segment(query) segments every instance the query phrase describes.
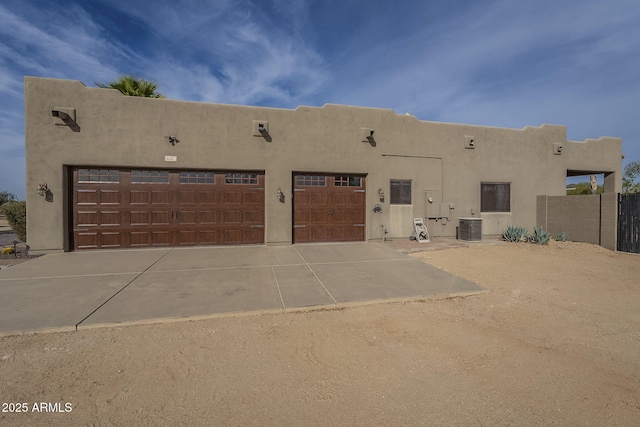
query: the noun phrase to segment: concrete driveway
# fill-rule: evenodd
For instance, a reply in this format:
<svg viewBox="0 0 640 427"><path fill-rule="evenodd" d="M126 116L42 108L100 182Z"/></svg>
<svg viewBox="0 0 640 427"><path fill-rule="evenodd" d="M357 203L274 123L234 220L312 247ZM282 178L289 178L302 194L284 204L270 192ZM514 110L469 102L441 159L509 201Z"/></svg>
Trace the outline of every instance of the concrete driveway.
<svg viewBox="0 0 640 427"><path fill-rule="evenodd" d="M235 312L278 311L313 306L335 306L375 300L426 298L473 294L485 291L480 286L445 272L379 243L344 243L276 246L209 247L98 251L49 254L11 267L0 270L0 335L48 330L75 330L85 327L180 318L190 318Z"/></svg>

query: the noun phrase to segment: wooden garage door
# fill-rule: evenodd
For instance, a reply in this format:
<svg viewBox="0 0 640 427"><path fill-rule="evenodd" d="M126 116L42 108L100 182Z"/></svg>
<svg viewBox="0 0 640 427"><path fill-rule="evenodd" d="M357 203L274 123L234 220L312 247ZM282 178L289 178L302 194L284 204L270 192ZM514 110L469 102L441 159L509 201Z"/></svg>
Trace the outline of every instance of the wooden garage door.
<svg viewBox="0 0 640 427"><path fill-rule="evenodd" d="M294 174L293 229L294 243L311 242L365 241L365 212L366 206L365 177L350 175L326 175Z"/></svg>
<svg viewBox="0 0 640 427"><path fill-rule="evenodd" d="M72 172L72 222L73 228L72 249L128 248L140 247L264 243L264 174L253 172L232 172L75 168Z"/></svg>

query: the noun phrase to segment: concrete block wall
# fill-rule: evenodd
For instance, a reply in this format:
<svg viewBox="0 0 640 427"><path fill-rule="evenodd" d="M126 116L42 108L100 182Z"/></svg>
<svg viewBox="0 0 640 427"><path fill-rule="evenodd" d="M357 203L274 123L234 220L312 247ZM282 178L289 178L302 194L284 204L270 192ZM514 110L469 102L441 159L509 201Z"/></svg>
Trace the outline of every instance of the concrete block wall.
<svg viewBox="0 0 640 427"><path fill-rule="evenodd" d="M600 245L611 250L617 250L618 212L618 193L604 193L600 195L601 203Z"/></svg>
<svg viewBox="0 0 640 427"><path fill-rule="evenodd" d="M552 196L537 196L537 223L552 234L566 233L567 240L597 244L611 250L616 250L617 228L617 193L604 193L600 195Z"/></svg>

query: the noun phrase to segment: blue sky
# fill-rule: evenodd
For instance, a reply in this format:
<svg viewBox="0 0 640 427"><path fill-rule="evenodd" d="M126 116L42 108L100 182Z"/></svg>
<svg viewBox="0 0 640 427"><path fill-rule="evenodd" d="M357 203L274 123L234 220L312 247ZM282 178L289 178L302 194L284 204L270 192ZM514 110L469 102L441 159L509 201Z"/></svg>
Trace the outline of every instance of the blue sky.
<svg viewBox="0 0 640 427"><path fill-rule="evenodd" d="M105 83L123 74L134 74L157 81L169 99L295 108L299 105L319 106L329 103L388 108L402 114L409 111L419 119L515 128L546 123L567 125L569 140L614 136L623 138L624 163L640 159L640 29L640 2L634 0L428 0L421 1L345 0L296 1L292 0L64 0L2 0L0 10L0 189L25 197L23 79L25 75L79 80L92 87L96 81Z"/></svg>

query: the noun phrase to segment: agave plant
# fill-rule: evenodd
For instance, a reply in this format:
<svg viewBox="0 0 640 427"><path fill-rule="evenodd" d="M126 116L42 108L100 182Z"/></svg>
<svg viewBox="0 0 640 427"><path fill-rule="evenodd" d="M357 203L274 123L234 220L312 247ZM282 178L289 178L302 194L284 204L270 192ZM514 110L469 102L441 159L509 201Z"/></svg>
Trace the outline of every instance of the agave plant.
<svg viewBox="0 0 640 427"><path fill-rule="evenodd" d="M527 235L527 230L522 227L518 227L510 225L503 230L502 237L505 240L511 242L517 242L521 241L523 237Z"/></svg>
<svg viewBox="0 0 640 427"><path fill-rule="evenodd" d="M531 242L531 243L535 243L543 245L548 244L550 240L550 234L546 231L540 226L535 226L534 229L533 234L529 236L531 238L527 240Z"/></svg>
<svg viewBox="0 0 640 427"><path fill-rule="evenodd" d="M566 236L566 232L562 232L564 233L557 234L553 237L555 241L565 242L567 238Z"/></svg>

